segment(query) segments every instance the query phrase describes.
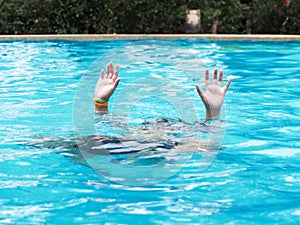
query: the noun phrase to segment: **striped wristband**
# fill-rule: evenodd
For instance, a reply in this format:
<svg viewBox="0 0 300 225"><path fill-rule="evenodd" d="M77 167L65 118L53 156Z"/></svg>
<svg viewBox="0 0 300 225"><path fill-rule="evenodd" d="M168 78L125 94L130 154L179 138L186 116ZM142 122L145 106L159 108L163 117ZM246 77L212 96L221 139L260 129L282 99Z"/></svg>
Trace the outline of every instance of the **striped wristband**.
<svg viewBox="0 0 300 225"><path fill-rule="evenodd" d="M107 107L108 105L108 101L103 100L99 98L95 98L94 97L93 102L95 105L95 106L102 107Z"/></svg>

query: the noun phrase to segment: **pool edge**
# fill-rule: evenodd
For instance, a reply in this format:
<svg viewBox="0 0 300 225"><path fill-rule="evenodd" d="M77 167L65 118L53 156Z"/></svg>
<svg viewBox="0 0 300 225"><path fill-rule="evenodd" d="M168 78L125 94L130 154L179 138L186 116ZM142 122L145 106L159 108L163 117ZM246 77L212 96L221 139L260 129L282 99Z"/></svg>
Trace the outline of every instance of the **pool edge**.
<svg viewBox="0 0 300 225"><path fill-rule="evenodd" d="M166 39L194 38L200 38L214 40L260 40L293 41L300 41L300 35L248 35L226 34L219 34L215 35L211 34L72 34L54 35L48 34L46 35L0 35L0 40L78 40L76 41L85 40L128 40L149 38Z"/></svg>

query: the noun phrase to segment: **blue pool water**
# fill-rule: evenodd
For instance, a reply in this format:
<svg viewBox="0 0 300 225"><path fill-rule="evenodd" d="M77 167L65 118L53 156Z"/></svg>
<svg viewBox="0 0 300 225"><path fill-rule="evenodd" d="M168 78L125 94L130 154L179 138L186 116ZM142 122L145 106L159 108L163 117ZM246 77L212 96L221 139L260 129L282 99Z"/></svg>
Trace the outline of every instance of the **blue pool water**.
<svg viewBox="0 0 300 225"><path fill-rule="evenodd" d="M184 39L170 41L149 40L135 41L0 41L0 89L1 93L0 104L0 224L7 224L243 224L300 224L300 218L300 71L300 42L240 41L215 42L199 39ZM224 135L219 139L222 148L214 152L207 169L199 166L207 153L189 152L183 155L189 158L180 169L170 176L148 185L127 185L117 180L110 180L94 169L71 157L73 150L62 145L51 148L44 146L31 146L32 140L42 136L70 137L82 122L89 126L93 119L88 112L80 119L74 112L82 107L87 112L93 107L88 104L82 104L75 97L90 95L99 70L109 61L120 63L121 83L111 100L110 109L113 113L123 114L115 103L134 102L127 110L126 124L132 127L137 126L147 119L158 117L179 118L185 120L199 120L204 117L204 108L193 86L202 81L204 68L212 69L216 67L224 70L225 78L232 76L233 80L225 99L223 118L226 122ZM159 91L166 86L168 90L166 95ZM186 107L184 101L192 106ZM163 82L156 84L157 79ZM185 111L181 112L183 104Z"/></svg>

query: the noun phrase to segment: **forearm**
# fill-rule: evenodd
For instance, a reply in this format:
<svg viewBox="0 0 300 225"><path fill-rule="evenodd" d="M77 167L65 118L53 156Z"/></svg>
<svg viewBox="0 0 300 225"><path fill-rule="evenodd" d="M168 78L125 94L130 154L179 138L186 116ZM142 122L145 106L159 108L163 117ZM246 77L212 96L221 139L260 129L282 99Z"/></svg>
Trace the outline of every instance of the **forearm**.
<svg viewBox="0 0 300 225"><path fill-rule="evenodd" d="M95 113L103 114L108 113L108 107L101 107L95 106Z"/></svg>

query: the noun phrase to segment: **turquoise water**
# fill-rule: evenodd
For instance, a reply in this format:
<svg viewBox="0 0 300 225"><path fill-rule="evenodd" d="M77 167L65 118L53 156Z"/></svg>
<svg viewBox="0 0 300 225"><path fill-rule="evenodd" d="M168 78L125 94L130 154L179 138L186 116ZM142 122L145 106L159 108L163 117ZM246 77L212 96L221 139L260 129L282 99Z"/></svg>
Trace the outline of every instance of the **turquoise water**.
<svg viewBox="0 0 300 225"><path fill-rule="evenodd" d="M238 41L213 42L200 39L184 39L171 41L110 41L98 42L84 41L80 42L64 41L0 41L1 108L0 147L0 224L242 224L300 224L300 115L300 42ZM204 117L204 108L194 88L195 82L201 82L204 68L212 69L216 67L224 70L226 79L229 75L234 78L226 96L223 116L226 122L225 134L221 141L221 149L212 153L216 155L205 170L199 167L204 153L195 152L185 153L190 158L183 167L171 176L150 185L130 186L108 180L92 168L71 158L72 150L64 146L53 148L30 146L30 142L37 137L48 136L68 137L74 133L74 110L80 107L74 100L84 85L89 96L95 83L85 83L84 78L97 79L97 72L110 60L121 65L121 83L111 100L110 111L119 112L115 103L137 100L129 110L128 124L134 127L149 118L162 117L197 120ZM182 113L180 104L172 102L183 97L192 107ZM158 91L170 83L176 88L169 88L166 96ZM163 81L159 89L153 87L158 78ZM142 89L133 89L136 85Z"/></svg>

